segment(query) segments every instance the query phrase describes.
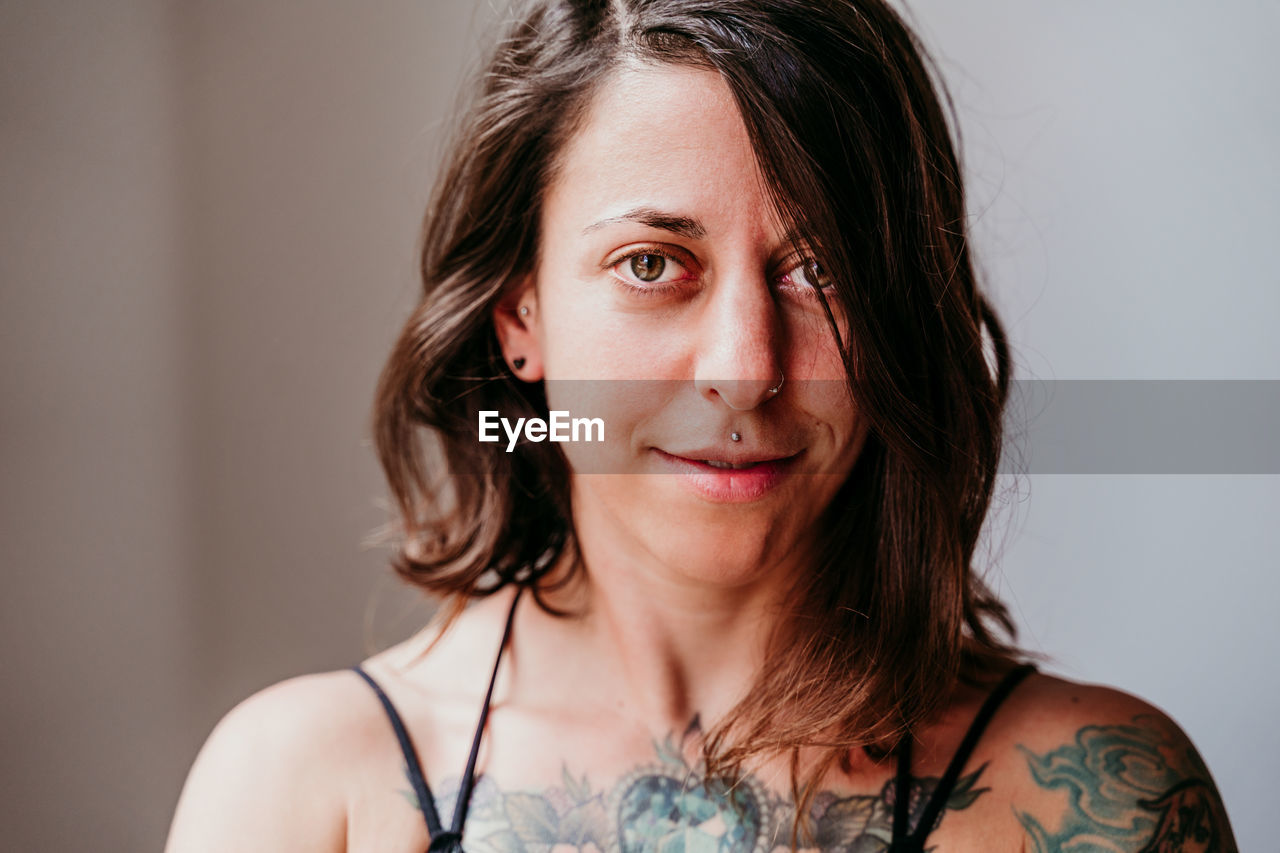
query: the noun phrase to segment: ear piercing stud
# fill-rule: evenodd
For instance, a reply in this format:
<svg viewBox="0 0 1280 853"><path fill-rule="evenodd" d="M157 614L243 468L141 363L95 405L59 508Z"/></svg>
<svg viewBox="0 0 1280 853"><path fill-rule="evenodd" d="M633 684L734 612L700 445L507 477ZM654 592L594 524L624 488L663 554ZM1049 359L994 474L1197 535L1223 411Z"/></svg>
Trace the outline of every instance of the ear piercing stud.
<svg viewBox="0 0 1280 853"><path fill-rule="evenodd" d="M523 317L529 316L530 310L528 306L522 305L519 309L519 314Z"/></svg>
<svg viewBox="0 0 1280 853"><path fill-rule="evenodd" d="M523 357L518 357L512 360L513 369L517 371L521 370L524 366L527 360Z"/></svg>

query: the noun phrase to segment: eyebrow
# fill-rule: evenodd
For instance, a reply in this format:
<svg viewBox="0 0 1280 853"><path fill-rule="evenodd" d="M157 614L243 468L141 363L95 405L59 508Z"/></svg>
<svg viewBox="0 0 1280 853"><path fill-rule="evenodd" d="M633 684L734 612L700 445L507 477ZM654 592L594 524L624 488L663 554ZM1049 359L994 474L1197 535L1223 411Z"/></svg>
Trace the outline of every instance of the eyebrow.
<svg viewBox="0 0 1280 853"><path fill-rule="evenodd" d="M626 212L618 216L601 220L586 227L583 231L584 235L613 224L629 222L636 222L651 228L668 231L688 239L704 239L707 233L706 229L697 219L668 213L651 208L640 207Z"/></svg>

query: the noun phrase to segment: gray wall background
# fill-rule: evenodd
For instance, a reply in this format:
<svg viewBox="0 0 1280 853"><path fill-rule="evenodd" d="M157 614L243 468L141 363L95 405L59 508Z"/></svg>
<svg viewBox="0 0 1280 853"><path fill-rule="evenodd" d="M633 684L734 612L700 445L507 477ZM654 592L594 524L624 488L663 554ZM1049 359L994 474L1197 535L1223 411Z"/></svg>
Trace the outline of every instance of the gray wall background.
<svg viewBox="0 0 1280 853"><path fill-rule="evenodd" d="M488 14L481 3L120 0L0 1L0 548L4 699L0 707L0 824L12 849L158 850L187 767L212 724L241 697L289 674L343 666L415 629L425 612L415 594L398 589L366 535L384 521L381 480L367 440L367 409L379 365L413 297L415 233L456 91ZM917 25L936 52L962 117L980 256L1015 343L1019 376L1047 379L1280 379L1274 324L1279 315L1280 101L1276 96L1280 7L1259 2L1068 4L928 0L911 5ZM1160 705L1185 725L1216 772L1244 849L1264 849L1271 767L1279 756L1275 605L1280 479L1274 476L1035 476L1008 479L992 528L992 578L1024 625L1022 639L1069 677L1118 684Z"/></svg>

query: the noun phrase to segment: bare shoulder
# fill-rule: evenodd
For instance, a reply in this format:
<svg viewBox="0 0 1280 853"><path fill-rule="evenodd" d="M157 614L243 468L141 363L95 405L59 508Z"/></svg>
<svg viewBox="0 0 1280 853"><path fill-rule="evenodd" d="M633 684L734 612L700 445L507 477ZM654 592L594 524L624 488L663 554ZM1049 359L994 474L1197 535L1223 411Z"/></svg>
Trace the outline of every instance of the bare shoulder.
<svg viewBox="0 0 1280 853"><path fill-rule="evenodd" d="M262 690L240 703L218 723L195 761L178 803L166 853L201 853L205 851L345 851L349 844L361 849L378 843L369 839L418 829L412 810L403 809L403 756L385 711L373 689L351 670L294 677ZM475 673L483 673L501 631L506 607L498 600L471 607L442 638L435 626L366 660L362 666L388 698L408 730L417 754L439 759L449 767L462 764L455 750L466 748L483 684Z"/></svg>
<svg viewBox="0 0 1280 853"><path fill-rule="evenodd" d="M1108 686L1078 682L1037 672L1030 675L1010 696L1000 713L1004 718L998 736L1003 740L1013 740L1027 748L1048 747L1065 740L1076 741L1082 736L1089 737L1098 729L1138 732L1171 748L1194 749L1187 735L1169 715L1151 703L1130 693Z"/></svg>
<svg viewBox="0 0 1280 853"><path fill-rule="evenodd" d="M1237 849L1223 803L1208 769L1186 732L1162 710L1130 693L1104 686L1081 683L1034 673L1008 699L989 743L1006 759L1005 777L1012 783L1011 805L1025 833L1029 850L1041 853L1088 848L1121 851L1233 851Z"/></svg>
<svg viewBox="0 0 1280 853"><path fill-rule="evenodd" d="M180 798L166 850L170 853L211 850L345 851L347 781L382 733L376 702L352 671L342 671L297 677L271 686L241 702L218 723L196 759Z"/></svg>

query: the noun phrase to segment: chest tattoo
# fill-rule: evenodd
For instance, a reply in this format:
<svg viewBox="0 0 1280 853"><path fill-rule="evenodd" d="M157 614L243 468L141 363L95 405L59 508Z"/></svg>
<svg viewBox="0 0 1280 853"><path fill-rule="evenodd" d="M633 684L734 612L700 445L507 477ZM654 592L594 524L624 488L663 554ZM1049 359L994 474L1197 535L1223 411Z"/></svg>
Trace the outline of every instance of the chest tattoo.
<svg viewBox="0 0 1280 853"><path fill-rule="evenodd" d="M679 738L672 735L654 745L654 761L634 768L606 788L596 788L586 776L578 777L564 767L559 784L535 792L502 790L494 781L480 776L474 788L463 835L465 853L767 853L778 849L789 850L796 809L791 799L777 794L749 773L734 781L705 775L703 764L687 760ZM875 853L886 850L891 840L896 787L892 779L878 793L845 795L826 790L815 796L807 812L809 837L800 836L799 846L837 853ZM976 787L985 765L957 783L942 812L966 808L989 789ZM914 826L938 779L914 779L910 789L910 826ZM434 792L440 814L451 815L459 788L455 778ZM413 792L404 790L405 798L416 808Z"/></svg>

